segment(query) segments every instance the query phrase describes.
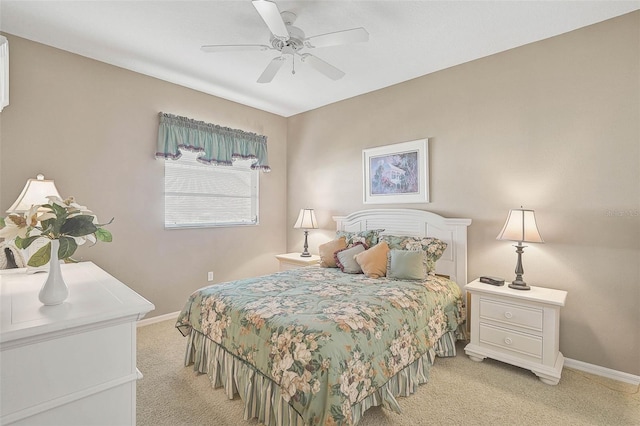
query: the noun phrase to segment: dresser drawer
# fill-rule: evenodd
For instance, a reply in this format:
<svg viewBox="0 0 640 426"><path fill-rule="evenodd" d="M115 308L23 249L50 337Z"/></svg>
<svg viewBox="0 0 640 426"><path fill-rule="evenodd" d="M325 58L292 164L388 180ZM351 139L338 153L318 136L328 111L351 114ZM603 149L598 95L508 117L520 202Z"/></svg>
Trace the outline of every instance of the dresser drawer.
<svg viewBox="0 0 640 426"><path fill-rule="evenodd" d="M487 345L493 345L509 351L516 352L529 358L541 361L542 357L543 343L542 337L517 332L499 327L481 323L479 328L480 334L479 339L481 344Z"/></svg>
<svg viewBox="0 0 640 426"><path fill-rule="evenodd" d="M502 302L497 300L480 297L480 318L487 319L511 325L515 325L537 331L542 332L543 326L543 310L538 308Z"/></svg>
<svg viewBox="0 0 640 426"><path fill-rule="evenodd" d="M66 336L8 349L2 351L0 362L2 369L2 380L0 384L0 399L3 416L33 407L45 405L51 401L74 400L80 396L94 393L103 387L107 388L120 381L130 381L130 377L136 374L135 357L135 323L123 323L81 332L77 331Z"/></svg>

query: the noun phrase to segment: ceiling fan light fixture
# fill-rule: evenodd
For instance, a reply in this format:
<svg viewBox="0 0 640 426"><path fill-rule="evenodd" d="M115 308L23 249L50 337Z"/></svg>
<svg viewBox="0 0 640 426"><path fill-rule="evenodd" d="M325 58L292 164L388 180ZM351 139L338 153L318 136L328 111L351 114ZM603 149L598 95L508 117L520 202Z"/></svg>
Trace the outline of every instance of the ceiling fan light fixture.
<svg viewBox="0 0 640 426"><path fill-rule="evenodd" d="M287 11L280 12L275 2L267 0L252 0L253 5L271 32L270 46L257 44L253 45L205 45L200 48L206 52L222 52L236 50L273 50L280 52L280 56L272 59L256 82L265 83L271 82L285 61L284 55L300 56L302 62L306 62L314 69L332 80L337 80L343 78L345 73L332 65L317 57L308 53L301 53L301 49L340 45L368 41L370 35L363 27L323 34L307 38L302 30L292 25L297 17L295 13ZM295 61L294 59L292 74L295 74Z"/></svg>

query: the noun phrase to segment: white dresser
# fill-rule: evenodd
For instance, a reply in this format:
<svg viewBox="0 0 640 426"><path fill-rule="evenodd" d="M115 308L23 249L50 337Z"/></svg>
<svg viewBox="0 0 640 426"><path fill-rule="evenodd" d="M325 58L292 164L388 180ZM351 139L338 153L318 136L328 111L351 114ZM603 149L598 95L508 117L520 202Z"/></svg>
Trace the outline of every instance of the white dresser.
<svg viewBox="0 0 640 426"><path fill-rule="evenodd" d="M136 417L136 380L141 376L136 367L136 322L155 306L90 261L76 264L62 265L62 273L70 292L68 299L60 305L44 306L38 301L38 292L47 275L42 273L26 275L24 269L0 271L0 425L134 425Z"/></svg>
<svg viewBox="0 0 640 426"><path fill-rule="evenodd" d="M529 291L510 289L506 282L504 286L494 286L475 280L464 287L471 296L470 316L471 320L471 341L464 349L466 354L474 361L481 361L487 357L531 370L546 384L554 385L559 382L565 358L559 350L559 332L560 308L564 306L567 295L566 291L531 286Z"/></svg>

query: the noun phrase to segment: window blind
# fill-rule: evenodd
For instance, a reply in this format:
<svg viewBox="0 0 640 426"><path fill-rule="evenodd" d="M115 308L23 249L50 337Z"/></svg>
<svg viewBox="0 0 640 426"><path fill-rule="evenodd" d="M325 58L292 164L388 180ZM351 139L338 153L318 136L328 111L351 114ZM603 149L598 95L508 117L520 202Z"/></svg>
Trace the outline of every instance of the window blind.
<svg viewBox="0 0 640 426"><path fill-rule="evenodd" d="M165 162L165 228L253 225L258 224L258 171L251 169L252 160L234 160L232 166L216 166L204 165L197 160L197 153L185 152L179 160Z"/></svg>

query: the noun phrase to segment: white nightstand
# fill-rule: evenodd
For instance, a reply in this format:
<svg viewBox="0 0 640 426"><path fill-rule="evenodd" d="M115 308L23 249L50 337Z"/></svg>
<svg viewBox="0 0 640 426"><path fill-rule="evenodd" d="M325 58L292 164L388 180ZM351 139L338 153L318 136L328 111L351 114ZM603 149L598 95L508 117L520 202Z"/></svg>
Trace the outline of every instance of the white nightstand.
<svg viewBox="0 0 640 426"><path fill-rule="evenodd" d="M276 257L280 263L280 271L318 265L320 261L320 257L316 255L311 255L311 257L301 257L299 253L289 253L287 254L276 255Z"/></svg>
<svg viewBox="0 0 640 426"><path fill-rule="evenodd" d="M565 358L559 350L559 325L560 309L565 303L567 292L563 291L532 286L528 291L511 289L506 282L504 286L496 286L485 284L475 280L464 287L471 296L470 314L471 318L471 341L464 349L466 354L474 361L481 361L487 357L531 370L546 384L555 385L559 382Z"/></svg>

